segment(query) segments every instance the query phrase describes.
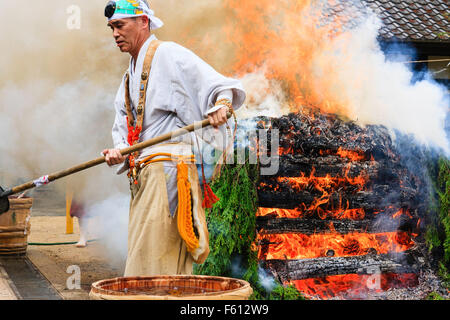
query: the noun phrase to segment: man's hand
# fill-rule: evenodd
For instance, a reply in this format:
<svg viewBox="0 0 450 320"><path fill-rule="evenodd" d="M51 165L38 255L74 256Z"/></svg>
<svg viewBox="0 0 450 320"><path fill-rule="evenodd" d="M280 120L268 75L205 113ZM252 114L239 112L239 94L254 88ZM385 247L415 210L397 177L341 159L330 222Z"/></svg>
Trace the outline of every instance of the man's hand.
<svg viewBox="0 0 450 320"><path fill-rule="evenodd" d="M112 166L123 163L126 159L126 157L121 154L119 149L106 149L102 151L102 153L106 158L106 163L110 166Z"/></svg>
<svg viewBox="0 0 450 320"><path fill-rule="evenodd" d="M220 126L226 123L228 119L227 118L227 114L228 108L225 106L218 110L208 115L208 119L209 119L212 126L217 129Z"/></svg>

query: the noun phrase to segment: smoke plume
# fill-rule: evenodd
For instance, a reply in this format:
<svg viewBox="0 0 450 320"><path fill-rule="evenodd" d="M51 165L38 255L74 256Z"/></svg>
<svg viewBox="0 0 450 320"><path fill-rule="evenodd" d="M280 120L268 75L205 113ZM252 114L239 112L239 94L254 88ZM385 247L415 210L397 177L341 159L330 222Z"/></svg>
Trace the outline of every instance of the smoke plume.
<svg viewBox="0 0 450 320"><path fill-rule="evenodd" d="M381 49L377 39L382 23L375 13L363 7L361 1L342 1L340 5L344 10L339 13L331 9L337 1L289 1L275 2L268 0L254 0L246 1L226 0L226 4L233 9L234 21L227 26L230 40L235 46L232 70L248 80L250 74L255 75L246 87L250 89L247 108L270 114L285 109L287 101L291 111L298 111L305 107L318 109L324 112L334 113L363 125L374 124L384 125L392 131L397 130L405 134L411 134L419 143L438 148L449 154L449 134L444 126L449 107L449 100L447 89L440 86L429 77L414 83L414 73L411 69L412 64L403 63L413 58L406 53L403 62L389 60ZM261 110L264 100L261 96L280 97L271 101ZM284 95L272 84L277 82ZM273 90L268 90L266 84L268 80Z"/></svg>

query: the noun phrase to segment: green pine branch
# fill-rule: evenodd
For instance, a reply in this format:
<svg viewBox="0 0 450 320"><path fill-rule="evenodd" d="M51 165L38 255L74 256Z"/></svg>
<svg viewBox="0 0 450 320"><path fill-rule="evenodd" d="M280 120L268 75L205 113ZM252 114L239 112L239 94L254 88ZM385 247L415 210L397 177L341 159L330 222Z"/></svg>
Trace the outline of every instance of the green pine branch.
<svg viewBox="0 0 450 320"><path fill-rule="evenodd" d="M212 183L211 188L220 199L211 210L207 210L206 215L210 237L210 253L205 263L201 265L195 265L194 274L240 278L249 282L254 290L251 299L304 299L294 286L285 286L274 281L274 286L269 293L260 282L258 257L254 245L256 238L257 187L259 178L259 167L248 163L243 164L229 165L223 165L220 176Z"/></svg>

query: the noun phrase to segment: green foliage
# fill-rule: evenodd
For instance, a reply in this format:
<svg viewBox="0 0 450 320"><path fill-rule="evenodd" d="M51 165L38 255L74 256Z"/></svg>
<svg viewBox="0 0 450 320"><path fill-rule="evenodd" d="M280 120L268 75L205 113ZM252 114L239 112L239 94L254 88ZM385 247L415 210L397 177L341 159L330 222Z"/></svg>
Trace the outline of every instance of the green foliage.
<svg viewBox="0 0 450 320"><path fill-rule="evenodd" d="M242 257L246 257L246 261L240 261L245 267L249 268L243 275L244 280L251 280L257 267L255 263L257 253L250 249L253 241L256 235L255 218L257 204L256 185L258 178L257 166L246 164L244 165L224 165L220 176L211 186L214 192L220 199L211 210L207 210L206 215L208 226L210 233L210 244L211 252L206 262L202 265L196 267L196 272L203 274L229 276L237 271L233 269L233 262L237 263Z"/></svg>
<svg viewBox="0 0 450 320"><path fill-rule="evenodd" d="M427 229L425 236L426 242L428 246L429 252L430 253L432 253L433 249L439 248L441 245L441 241L439 237L439 233L435 225L430 225Z"/></svg>
<svg viewBox="0 0 450 320"><path fill-rule="evenodd" d="M247 163L233 165L224 165L220 176L212 183L211 188L220 199L212 209L206 211L206 217L210 234L210 253L205 263L201 265L195 265L194 270L195 274L240 278L249 282L254 290L251 299L268 299L268 294L260 283L257 250L254 246L256 238L257 185L259 178L259 166ZM293 294L294 289L290 287L285 288L278 283L275 289L279 292L287 292L281 297L301 297L300 292ZM281 296L275 293L275 297Z"/></svg>
<svg viewBox="0 0 450 320"><path fill-rule="evenodd" d="M441 262L439 264L439 269L438 273L441 278L443 281L444 286L450 289L450 274L448 271L447 267Z"/></svg>
<svg viewBox="0 0 450 320"><path fill-rule="evenodd" d="M436 292L432 292L427 296L426 300L446 300L446 299L437 293Z"/></svg>
<svg viewBox="0 0 450 320"><path fill-rule="evenodd" d="M444 259L443 261L446 266L449 266L450 262L450 160L442 158L439 161L439 173L438 178L437 185L439 200L439 217L440 223L444 233L444 238L442 244L444 251Z"/></svg>
<svg viewBox="0 0 450 320"><path fill-rule="evenodd" d="M430 216L430 223L427 228L425 238L430 254L437 254L437 258L442 261L438 261L438 273L448 288L450 285L450 275L448 270L450 269L450 160L442 158L440 158L438 162L436 172L429 170L434 180L434 186L437 196L437 201L431 205L431 210L439 213L435 216Z"/></svg>
<svg viewBox="0 0 450 320"><path fill-rule="evenodd" d="M284 287L279 285L270 293L269 300L304 300L304 298L298 290L292 285L286 286Z"/></svg>

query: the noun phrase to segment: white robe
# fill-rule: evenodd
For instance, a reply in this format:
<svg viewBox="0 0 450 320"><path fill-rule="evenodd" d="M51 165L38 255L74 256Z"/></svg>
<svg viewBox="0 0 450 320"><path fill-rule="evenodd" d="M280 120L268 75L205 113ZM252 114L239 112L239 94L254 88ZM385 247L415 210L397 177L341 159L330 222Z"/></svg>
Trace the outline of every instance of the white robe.
<svg viewBox="0 0 450 320"><path fill-rule="evenodd" d="M139 141L140 142L162 135L206 118L208 114L216 110L214 106L218 98L227 97L231 100L236 111L244 102L246 96L240 81L222 75L189 50L173 42L163 42L156 51L152 64L147 91L145 111L142 131ZM125 74L114 101L116 116L112 131L112 135L115 148L122 149L129 146L127 140L128 132L126 120L125 95ZM156 38L153 34L144 44L140 51L134 68L134 62L131 58L129 68L130 81L129 85L132 111L136 118L136 107L139 101L139 90L144 59L149 45ZM172 216L177 206L176 169L176 164L164 161L170 209ZM201 138L219 148L223 149L225 142L221 139L215 139L217 136L214 129L202 130ZM155 152L156 147L150 147L140 152L139 160ZM116 172L120 174L127 170L128 166L127 161ZM225 126L220 127L221 137L225 136ZM191 139L190 143L195 143L194 135L190 135Z"/></svg>

